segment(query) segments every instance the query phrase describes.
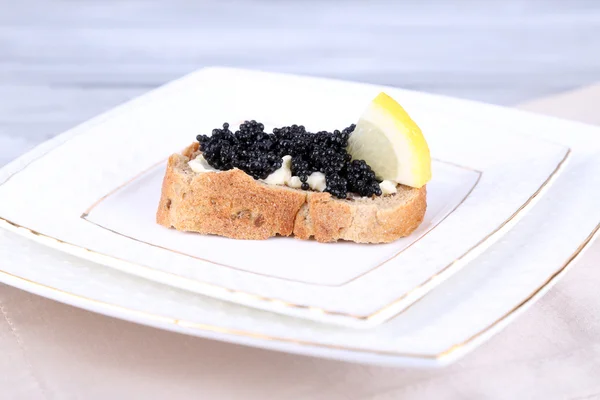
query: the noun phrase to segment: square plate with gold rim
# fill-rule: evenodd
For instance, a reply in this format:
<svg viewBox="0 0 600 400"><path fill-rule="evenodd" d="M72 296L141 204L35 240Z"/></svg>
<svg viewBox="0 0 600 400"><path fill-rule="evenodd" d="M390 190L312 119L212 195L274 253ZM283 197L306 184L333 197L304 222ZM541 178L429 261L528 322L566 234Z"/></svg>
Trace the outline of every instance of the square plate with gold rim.
<svg viewBox="0 0 600 400"><path fill-rule="evenodd" d="M416 94L391 88L382 89L401 102L423 130L434 156L432 181L428 185L428 210L423 224L410 236L387 245L327 244L281 237L263 241L238 241L225 238L182 233L157 226L154 222L165 158L193 141L197 133L207 132L225 122L255 119L274 125L300 123L314 130L341 128L354 122L364 106L383 88L328 80L226 69L206 69L187 76L70 131L60 143L19 169L0 185L0 218L11 228L58 249L148 279L244 305L310 319L356 327L374 326L395 316L477 256L516 224L558 177L570 155L569 147L514 133L510 128L493 125L466 130L445 107L431 107Z"/></svg>

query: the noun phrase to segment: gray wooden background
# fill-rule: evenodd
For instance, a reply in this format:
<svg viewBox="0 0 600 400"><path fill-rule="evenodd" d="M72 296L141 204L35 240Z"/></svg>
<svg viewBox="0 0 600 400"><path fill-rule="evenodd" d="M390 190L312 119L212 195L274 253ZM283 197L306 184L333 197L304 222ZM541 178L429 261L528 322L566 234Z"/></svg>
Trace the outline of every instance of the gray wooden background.
<svg viewBox="0 0 600 400"><path fill-rule="evenodd" d="M562 91L600 80L600 0L489 0L457 1L435 0L420 1L312 0L173 0L165 1L113 0L0 0L0 165L49 137L165 82L205 65L226 65L340 78L391 85L502 104L509 104Z"/></svg>

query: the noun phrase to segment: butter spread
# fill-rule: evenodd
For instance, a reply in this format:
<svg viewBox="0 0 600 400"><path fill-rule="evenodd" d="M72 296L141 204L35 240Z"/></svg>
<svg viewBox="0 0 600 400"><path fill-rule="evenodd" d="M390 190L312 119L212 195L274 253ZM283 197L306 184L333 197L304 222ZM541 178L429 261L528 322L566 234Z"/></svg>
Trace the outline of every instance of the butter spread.
<svg viewBox="0 0 600 400"><path fill-rule="evenodd" d="M188 164L192 170L192 171L197 173L210 172L221 172L211 166L210 166L206 159L200 154L194 159L189 161Z"/></svg>
<svg viewBox="0 0 600 400"><path fill-rule="evenodd" d="M322 192L325 190L326 186L326 181L325 176L323 173L319 172L314 172L308 177L307 183L308 183L310 188L316 191L318 191Z"/></svg>
<svg viewBox="0 0 600 400"><path fill-rule="evenodd" d="M397 193L397 183L390 180L383 180L379 185L382 192L382 195L388 195Z"/></svg>
<svg viewBox="0 0 600 400"><path fill-rule="evenodd" d="M282 158L282 166L269 175L265 180L260 180L267 184L278 185L286 185L293 188L301 188L302 182L298 176L292 176L291 167L291 161L292 157L287 155ZM220 172L220 170L216 169L209 165L205 158L200 154L194 159L189 161L189 166L195 173L214 172ZM320 172L314 172L307 178L307 183L312 190L323 192L326 188L326 179L324 174ZM385 180L379 184L383 195L389 195L397 193L397 183L390 180Z"/></svg>
<svg viewBox="0 0 600 400"><path fill-rule="evenodd" d="M287 186L298 189L301 188L302 183L299 177L297 176L292 176L289 181L288 180Z"/></svg>
<svg viewBox="0 0 600 400"><path fill-rule="evenodd" d="M291 169L291 161L292 157L289 155L287 155L282 158L282 166L269 175L265 180L260 180L268 184L279 185L286 185L290 180L292 176Z"/></svg>

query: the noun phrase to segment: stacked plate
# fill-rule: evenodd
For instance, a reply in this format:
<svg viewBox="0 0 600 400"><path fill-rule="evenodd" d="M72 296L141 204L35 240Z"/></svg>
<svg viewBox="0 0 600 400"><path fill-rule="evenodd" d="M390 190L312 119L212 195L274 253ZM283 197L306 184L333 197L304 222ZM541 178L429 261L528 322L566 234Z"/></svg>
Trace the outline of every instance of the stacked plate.
<svg viewBox="0 0 600 400"><path fill-rule="evenodd" d="M600 128L472 102L378 86L229 69L202 69L115 109L49 141L0 170L0 241L0 281L53 299L112 316L182 333L289 352L381 364L434 366L454 361L503 327L542 294L571 266L600 230ZM432 180L428 186L428 210L423 224L409 237L386 245L328 244L284 238L261 241L242 241L177 232L156 225L155 218L166 157L190 144L196 136L224 123L254 119L269 125L304 124L310 130L331 130L352 124L369 100L384 90L402 104L424 131L434 158Z"/></svg>

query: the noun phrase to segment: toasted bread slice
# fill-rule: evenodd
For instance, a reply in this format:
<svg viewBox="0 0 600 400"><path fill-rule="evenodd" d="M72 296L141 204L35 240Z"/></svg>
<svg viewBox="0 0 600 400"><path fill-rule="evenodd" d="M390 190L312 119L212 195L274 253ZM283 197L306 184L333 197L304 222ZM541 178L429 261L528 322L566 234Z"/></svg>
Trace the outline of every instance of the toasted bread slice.
<svg viewBox="0 0 600 400"><path fill-rule="evenodd" d="M198 173L193 172L187 163L199 153L197 143L186 149L182 154L174 154L169 159L162 189L162 194L157 214L157 222L161 225L179 230L224 236L239 239L266 239L273 236L294 236L301 239L313 238L320 242L330 242L346 240L362 243L386 243L408 235L415 230L422 221L426 210L426 187L417 189L399 185L397 194L370 198L338 199L328 193L299 190L283 186L269 185L255 179L238 169L226 171Z"/></svg>

